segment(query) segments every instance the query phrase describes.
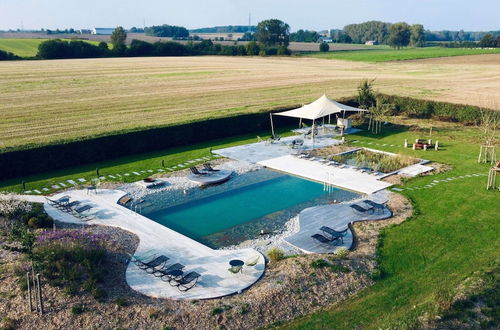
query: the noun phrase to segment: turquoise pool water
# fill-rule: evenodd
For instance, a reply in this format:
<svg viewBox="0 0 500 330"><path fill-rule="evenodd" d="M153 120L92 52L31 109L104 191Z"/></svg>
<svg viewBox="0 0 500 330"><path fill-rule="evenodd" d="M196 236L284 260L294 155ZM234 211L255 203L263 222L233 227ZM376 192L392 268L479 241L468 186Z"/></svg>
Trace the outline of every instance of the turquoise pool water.
<svg viewBox="0 0 500 330"><path fill-rule="evenodd" d="M153 206L144 210L143 215L165 226L210 246L217 247L238 243L246 239L254 238L262 230L267 232L279 230L285 222L306 207L335 200L341 201L355 198L357 194L339 189L335 189L330 192L325 192L322 184L266 170L260 170L258 175L254 173L239 176L237 182L228 183L220 186L207 188L203 190L199 188L195 196L173 198L171 191L162 199L149 201ZM169 206L169 200L177 200L176 205ZM252 175L257 176L258 180L252 179Z"/></svg>

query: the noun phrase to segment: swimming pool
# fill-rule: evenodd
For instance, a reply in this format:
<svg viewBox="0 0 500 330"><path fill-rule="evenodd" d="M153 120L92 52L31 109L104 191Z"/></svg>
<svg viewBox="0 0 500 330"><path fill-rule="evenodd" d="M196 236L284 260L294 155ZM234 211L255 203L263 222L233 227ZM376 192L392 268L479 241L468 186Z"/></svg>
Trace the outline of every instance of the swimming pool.
<svg viewBox="0 0 500 330"><path fill-rule="evenodd" d="M264 169L236 176L227 183L202 189L196 188L186 193L182 191L167 191L149 195L144 197L143 208L141 214L165 226L214 248L218 248L239 243L246 240L254 238L259 235L260 231L271 232L283 230L283 224L306 207L330 202L334 200L341 201L349 200L358 197L356 193L335 188L326 192L322 184Z"/></svg>

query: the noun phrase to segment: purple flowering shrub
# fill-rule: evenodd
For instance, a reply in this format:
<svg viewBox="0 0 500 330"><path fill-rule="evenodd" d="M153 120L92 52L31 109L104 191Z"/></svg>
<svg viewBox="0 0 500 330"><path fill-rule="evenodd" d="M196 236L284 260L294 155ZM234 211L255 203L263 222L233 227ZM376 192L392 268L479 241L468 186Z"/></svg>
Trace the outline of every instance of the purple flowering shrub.
<svg viewBox="0 0 500 330"><path fill-rule="evenodd" d="M53 285L67 287L69 292L74 294L82 290L92 291L96 289L96 283L102 280L104 269L102 265L106 256L108 244L109 236L101 234L96 234L83 230L58 230L54 231L44 231L38 235L33 252L33 256L36 263L45 278Z"/></svg>

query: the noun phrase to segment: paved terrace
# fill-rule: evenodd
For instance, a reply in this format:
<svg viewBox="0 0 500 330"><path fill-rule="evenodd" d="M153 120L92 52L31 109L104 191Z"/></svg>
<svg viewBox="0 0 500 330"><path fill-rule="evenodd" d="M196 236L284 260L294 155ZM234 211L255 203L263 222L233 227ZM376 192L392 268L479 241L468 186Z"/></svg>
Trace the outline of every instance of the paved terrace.
<svg viewBox="0 0 500 330"><path fill-rule="evenodd" d="M248 260L260 254L255 249L225 250L214 250L208 247L117 204L118 199L123 196L125 192L114 190L99 190L97 195L93 193L89 194L82 190L66 191L53 197L55 199L68 194L72 200L78 200L85 204L93 205L97 215L95 220L91 220L86 223L118 227L134 233L139 236L140 242L134 255L139 256L153 252L166 255L170 258L169 263L178 262L186 266L184 272L195 271L202 275L196 287L186 292L182 292L157 278L140 269L132 263L129 263L126 273L127 284L133 289L150 297L178 299L204 299L220 297L240 292L255 283L263 274L265 268L264 257L260 257L256 267L244 267L243 272L236 275L229 272L229 261L233 259ZM82 223L79 219L60 211L46 203L45 208L48 214L56 220L73 223Z"/></svg>
<svg viewBox="0 0 500 330"><path fill-rule="evenodd" d="M380 192L357 200L339 204L325 205L316 206L305 209L299 214L299 232L283 239L288 243L298 248L306 253L331 253L342 247L350 249L353 243L353 232L348 228L348 224L358 221L376 220L380 220L388 218L392 216L391 211L386 208L381 212L376 212L369 214L363 215L354 212L349 205L357 203L361 206L365 205L359 201L365 199L369 199L377 202L382 203L387 201L387 191ZM327 244L321 243L311 237L315 233L323 234L319 229L323 226L327 226L338 231L342 231L348 229L346 235L343 239L343 245L338 242L331 244Z"/></svg>

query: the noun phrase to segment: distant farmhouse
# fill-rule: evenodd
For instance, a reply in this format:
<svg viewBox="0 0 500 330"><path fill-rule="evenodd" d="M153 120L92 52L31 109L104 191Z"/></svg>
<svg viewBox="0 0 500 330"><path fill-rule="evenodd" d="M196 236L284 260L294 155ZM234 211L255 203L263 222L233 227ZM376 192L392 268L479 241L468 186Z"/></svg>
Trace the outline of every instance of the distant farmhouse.
<svg viewBox="0 0 500 330"><path fill-rule="evenodd" d="M88 29L81 29L76 31L78 32L76 33L85 34L91 34L92 32L92 30Z"/></svg>
<svg viewBox="0 0 500 330"><path fill-rule="evenodd" d="M113 28L94 28L91 33L91 34L96 35L111 35L115 29Z"/></svg>
<svg viewBox="0 0 500 330"><path fill-rule="evenodd" d="M379 44L378 43L378 42L374 40L368 40L370 41L366 41L365 44L366 45L371 45L371 46Z"/></svg>

